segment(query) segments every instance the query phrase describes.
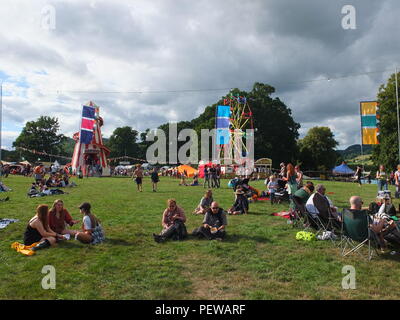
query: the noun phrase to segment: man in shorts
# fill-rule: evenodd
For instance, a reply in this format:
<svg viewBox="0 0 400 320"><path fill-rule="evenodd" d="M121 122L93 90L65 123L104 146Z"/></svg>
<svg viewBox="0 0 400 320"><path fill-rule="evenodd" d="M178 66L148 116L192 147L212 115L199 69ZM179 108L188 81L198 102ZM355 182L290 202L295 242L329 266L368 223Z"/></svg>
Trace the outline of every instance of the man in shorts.
<svg viewBox="0 0 400 320"><path fill-rule="evenodd" d="M142 169L140 164L137 164L136 167L137 167L133 173L133 177L135 177L135 181L137 185L137 188L139 192L142 192L142 185L143 173L143 169Z"/></svg>

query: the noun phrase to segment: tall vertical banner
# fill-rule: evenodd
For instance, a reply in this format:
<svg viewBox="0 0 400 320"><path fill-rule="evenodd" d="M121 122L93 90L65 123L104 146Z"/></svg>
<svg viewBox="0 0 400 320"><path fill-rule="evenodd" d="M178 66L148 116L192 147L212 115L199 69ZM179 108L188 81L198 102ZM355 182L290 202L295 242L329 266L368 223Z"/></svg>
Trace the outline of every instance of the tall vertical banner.
<svg viewBox="0 0 400 320"><path fill-rule="evenodd" d="M217 133L216 144L219 145L226 145L230 143L230 120L231 112L229 104L224 106L221 105L217 107L216 127Z"/></svg>
<svg viewBox="0 0 400 320"><path fill-rule="evenodd" d="M95 107L91 106L88 106L84 105L83 108L82 112L82 116L80 132L80 142L87 145L90 144L93 138L94 132L93 132L95 121Z"/></svg>
<svg viewBox="0 0 400 320"><path fill-rule="evenodd" d="M361 129L361 136L363 145L375 145L379 144L378 138L379 130L378 125L379 117L378 106L378 102L374 101L368 101L364 102L360 102Z"/></svg>

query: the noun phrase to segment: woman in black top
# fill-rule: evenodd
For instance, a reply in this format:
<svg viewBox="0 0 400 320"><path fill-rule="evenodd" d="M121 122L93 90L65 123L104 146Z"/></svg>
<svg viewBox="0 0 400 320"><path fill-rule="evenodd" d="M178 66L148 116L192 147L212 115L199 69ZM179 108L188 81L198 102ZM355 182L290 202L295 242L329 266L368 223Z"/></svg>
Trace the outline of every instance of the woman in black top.
<svg viewBox="0 0 400 320"><path fill-rule="evenodd" d="M24 244L28 246L36 242L40 242L39 244L32 248L32 250L37 250L43 248L47 248L56 243L57 239L63 239L63 235L59 235L52 230L50 228L48 224L48 205L39 205L36 210L36 214L29 222L27 226L26 230L24 234Z"/></svg>

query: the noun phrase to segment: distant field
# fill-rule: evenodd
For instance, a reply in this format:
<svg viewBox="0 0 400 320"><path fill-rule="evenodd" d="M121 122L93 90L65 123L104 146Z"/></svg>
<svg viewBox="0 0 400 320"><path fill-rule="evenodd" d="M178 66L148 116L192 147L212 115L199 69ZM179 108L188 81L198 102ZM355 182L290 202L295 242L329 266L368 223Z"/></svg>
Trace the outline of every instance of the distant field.
<svg viewBox="0 0 400 320"><path fill-rule="evenodd" d="M202 218L191 214L204 192L203 187L180 187L177 180L161 177L158 193L152 193L149 178L144 179L144 193L138 193L132 180L127 178L92 178L75 181L80 185L76 188L68 189L69 195L30 199L25 195L32 179L10 176L4 183L15 190L7 194L12 200L0 203L0 217L21 219L0 232L0 299L399 299L397 279L400 279L399 255L377 258L369 262L358 255L343 258L330 241L300 242L295 240L296 231L283 218L269 215L287 208L286 204L271 206L269 202L251 203L249 216L228 216L228 238L223 242L190 239L181 242L154 243L152 233L161 231L161 216L168 198L173 197L184 209L188 217L187 227L189 232L201 224ZM106 231L107 241L99 246L87 246L73 240L59 244L57 248L42 250L32 257L23 256L10 248L12 242L21 241L27 222L33 215L37 205L43 203L50 205L58 197L62 198L74 219L81 219L77 205L84 201L91 202L93 211L101 220ZM376 185L365 185L360 188L356 183L325 182L329 196L336 205L342 208L348 205L350 195L360 195L366 204L372 201L376 193ZM43 265L53 265L56 269L56 290L43 290L40 282L44 276L41 272ZM347 264L356 268L356 290L342 290L342 268ZM225 209L233 203L233 194L224 180L223 188L214 192L214 197ZM263 182L259 181L252 184L256 188L263 189Z"/></svg>

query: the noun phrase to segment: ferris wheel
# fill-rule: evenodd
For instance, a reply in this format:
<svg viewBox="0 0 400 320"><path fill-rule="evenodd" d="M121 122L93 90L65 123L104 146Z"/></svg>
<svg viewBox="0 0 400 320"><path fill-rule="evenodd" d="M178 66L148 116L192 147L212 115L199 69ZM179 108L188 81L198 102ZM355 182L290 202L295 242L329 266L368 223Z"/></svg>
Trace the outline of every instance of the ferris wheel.
<svg viewBox="0 0 400 320"><path fill-rule="evenodd" d="M247 131L250 129L254 129L253 124L253 115L247 98L239 95L240 94L231 94L223 100L223 105L217 106L216 117L216 123L215 125L217 130L216 153L218 161L222 164L228 163L229 164L239 164L245 160L249 152L249 151L244 141L247 134L254 134L254 130Z"/></svg>

